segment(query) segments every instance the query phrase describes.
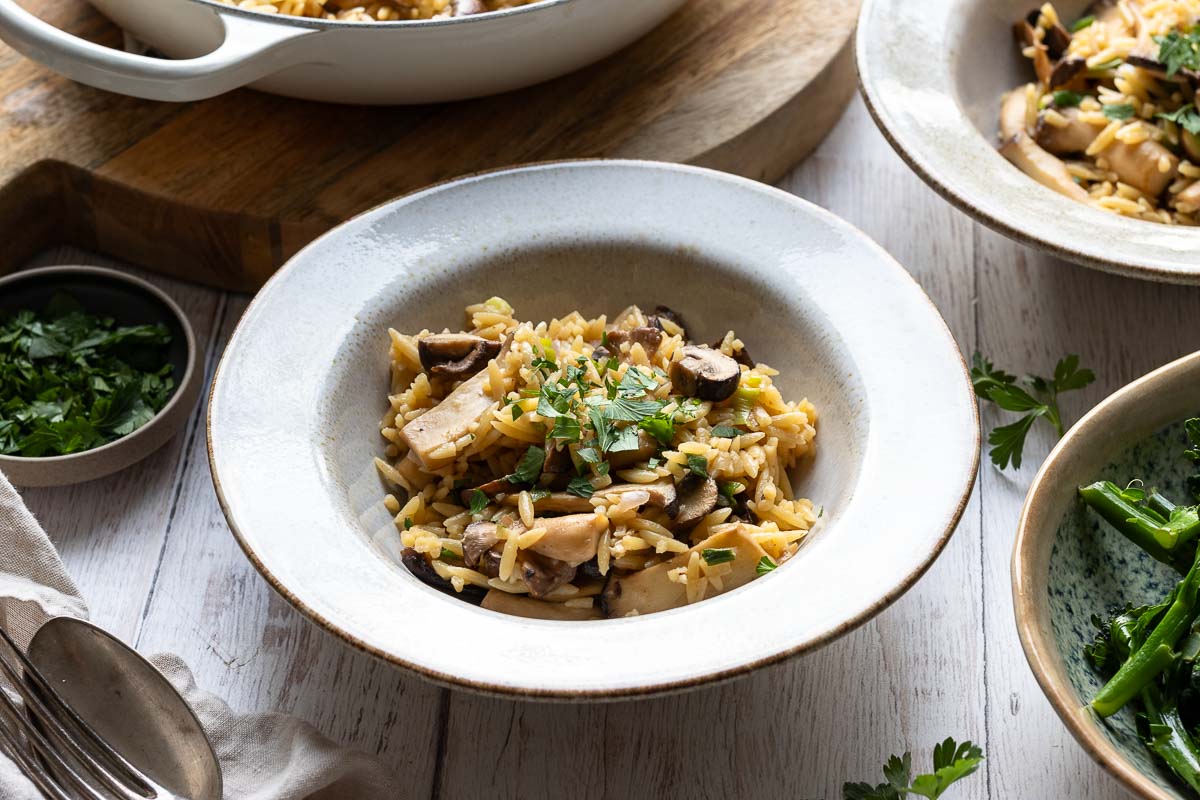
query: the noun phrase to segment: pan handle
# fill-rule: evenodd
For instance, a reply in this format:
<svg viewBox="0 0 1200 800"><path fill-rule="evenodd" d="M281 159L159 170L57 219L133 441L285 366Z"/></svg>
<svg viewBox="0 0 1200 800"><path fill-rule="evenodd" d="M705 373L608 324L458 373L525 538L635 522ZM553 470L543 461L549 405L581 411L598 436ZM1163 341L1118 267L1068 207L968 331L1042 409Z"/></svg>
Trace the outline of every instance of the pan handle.
<svg viewBox="0 0 1200 800"><path fill-rule="evenodd" d="M79 38L44 21L24 9L13 0L0 0L0 37L16 50L80 83L123 94L153 100L182 102L206 99L246 85L280 70L304 61L303 48L295 46L302 38L321 32L317 29L255 20L241 15L216 13L224 28L224 40L216 50L197 58L174 60L138 55L110 48Z"/></svg>

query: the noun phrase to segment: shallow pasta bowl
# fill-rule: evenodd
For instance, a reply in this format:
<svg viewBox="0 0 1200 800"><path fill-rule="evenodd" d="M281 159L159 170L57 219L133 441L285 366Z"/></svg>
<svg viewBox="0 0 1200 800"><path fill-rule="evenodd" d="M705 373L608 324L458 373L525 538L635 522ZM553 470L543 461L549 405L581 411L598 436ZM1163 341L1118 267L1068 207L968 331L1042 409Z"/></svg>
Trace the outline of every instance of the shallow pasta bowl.
<svg viewBox="0 0 1200 800"><path fill-rule="evenodd" d="M498 93L551 79L603 58L645 34L681 6L684 0L550 0L490 13L435 20L371 23L302 18L243 10L211 0L91 0L93 5L125 30L172 58L160 59L119 51L83 40L38 19L13 0L0 0L0 37L17 50L82 83L137 97L175 101L202 100L246 85L291 97L350 104L407 104L449 101Z"/></svg>
<svg viewBox="0 0 1200 800"><path fill-rule="evenodd" d="M770 187L717 172L648 162L596 161L542 165L466 178L407 196L352 220L304 249L267 284L243 317L218 368L209 413L210 464L227 520L247 554L271 584L317 623L366 651L444 683L524 697L609 699L679 689L737 675L820 645L858 625L893 601L924 572L954 529L972 486L979 457L975 402L960 353L936 310L905 270L857 230L817 207ZM423 585L391 556L400 537L381 500L387 490L371 461L384 450L377 426L388 405L388 326L407 331L460 326L465 305L495 295L506 297L521 319L543 320L577 309L589 317L635 304L667 304L684 314L693 338L707 342L733 328L758 358L781 371L775 380L786 397L809 397L819 410L817 456L794 476L795 490L825 506L823 524L793 559L749 585L688 607L639 617L580 622L534 620L502 615L451 598ZM919 496L922 513L907 513Z"/></svg>
<svg viewBox="0 0 1200 800"><path fill-rule="evenodd" d="M1094 637L1093 614L1106 618L1114 605L1161 599L1175 584L1179 577L1098 519L1077 498L1077 487L1106 479L1125 485L1133 476L1143 476L1169 496L1186 497L1184 483L1193 466L1184 459L1183 421L1200 413L1200 352L1163 367L1121 389L1088 413L1062 440L1045 462L1030 488L1020 520L1013 557L1012 578L1017 627L1030 667L1056 712L1086 751L1136 795L1154 800L1192 798L1192 793L1180 789L1154 761L1136 732L1134 716L1128 707L1102 723L1086 706L1103 683L1084 660L1081 648Z"/></svg>
<svg viewBox="0 0 1200 800"><path fill-rule="evenodd" d="M856 49L862 93L877 124L901 157L933 188L962 210L1011 238L1090 267L1143 279L1179 283L1200 284L1200 231L1122 217L1066 198L1027 176L997 153L1001 94L1032 79L1032 70L1013 41L1012 24L1041 3L1029 0L865 0L859 21ZM1088 8L1087 0L1068 0L1054 4L1064 18L1074 19Z"/></svg>

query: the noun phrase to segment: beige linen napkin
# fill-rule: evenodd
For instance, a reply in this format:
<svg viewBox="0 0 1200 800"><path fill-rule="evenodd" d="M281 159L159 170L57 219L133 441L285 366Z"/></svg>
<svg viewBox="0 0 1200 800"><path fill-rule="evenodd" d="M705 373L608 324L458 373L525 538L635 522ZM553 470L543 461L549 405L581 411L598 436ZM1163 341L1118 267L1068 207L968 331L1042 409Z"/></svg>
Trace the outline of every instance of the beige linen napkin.
<svg viewBox="0 0 1200 800"><path fill-rule="evenodd" d="M177 655L163 654L150 658L190 704L207 732L223 769L225 798L232 800L363 800L396 797L395 782L379 762L366 754L341 748L298 719L277 713L236 714L220 699L198 689L189 669ZM0 473L0 622L23 648L47 617L66 615L87 618L87 607L50 541L4 475ZM0 796L8 800L42 800L40 795L9 759L0 754Z"/></svg>

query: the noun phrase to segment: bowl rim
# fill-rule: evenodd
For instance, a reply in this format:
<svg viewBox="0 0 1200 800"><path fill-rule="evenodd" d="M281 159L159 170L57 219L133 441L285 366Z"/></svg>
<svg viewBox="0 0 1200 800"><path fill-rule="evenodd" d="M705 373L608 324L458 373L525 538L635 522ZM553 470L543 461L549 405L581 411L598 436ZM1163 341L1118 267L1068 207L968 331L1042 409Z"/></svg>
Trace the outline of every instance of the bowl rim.
<svg viewBox="0 0 1200 800"><path fill-rule="evenodd" d="M1076 445L1124 416L1146 393L1184 373L1200 369L1200 350L1168 363L1125 385L1108 396L1083 416L1056 445L1038 471L1027 493L1018 522L1011 560L1011 586L1015 623L1022 648L1031 671L1053 709L1077 741L1090 756L1129 790L1148 800L1175 800L1174 796L1165 791L1129 763L1095 727L1085 724L1079 713L1079 698L1073 687L1055 680L1051 673L1059 659L1050 632L1039 627L1033 598L1038 570L1036 555L1038 535L1031 527L1031 518L1040 512L1045 499L1042 488L1055 483L1061 462Z"/></svg>
<svg viewBox="0 0 1200 800"><path fill-rule="evenodd" d="M872 67L879 54L898 49L886 47L883 34L876 38L876 32L888 26L871 24L873 19L882 15L875 7L896 3L901 0L863 0L855 36L855 55L860 93L870 115L883 136L908 167L939 195L969 216L1019 243L1045 251L1057 257L1105 272L1144 280L1191 285L1200 284L1200 270L1172 264L1165 260L1167 252L1113 255L1109 246L1086 249L1023 230L1018 223L1022 206L988 209L969 192L956 188L954 169L938 163L919 134L901 129L897 122L897 115L913 119L913 110L895 102L879 87L879 80ZM1125 230L1144 231L1150 226L1172 229L1177 227L1098 211L1107 219L1100 223ZM1089 208L1083 204L1060 195L1025 176L1030 192L1052 194L1065 213ZM963 112L950 87L946 86L943 93L961 123L955 133L982 136ZM939 0L938 5L947 5L955 0Z"/></svg>
<svg viewBox="0 0 1200 800"><path fill-rule="evenodd" d="M0 288L29 279L71 275L90 275L135 287L150 295L175 317L184 333L187 354L185 368L166 404L146 423L132 432L98 447L70 454L44 457L25 457L0 454L0 472L7 465L50 465L56 468L76 463L86 458L99 458L125 448L146 437L183 402L189 386L197 375L197 350L195 334L190 321L180 307L166 292L142 278L110 268L84 265L56 265L13 272L0 276Z"/></svg>
<svg viewBox="0 0 1200 800"><path fill-rule="evenodd" d="M426 28L468 24L513 17L575 2L577 0L540 0L524 5L460 17L452 17L433 19L364 22L345 20L334 20L265 13L230 5L214 0L190 0L210 7L219 14L228 14L272 24L319 29L401 29Z"/></svg>
<svg viewBox="0 0 1200 800"><path fill-rule="evenodd" d="M860 229L825 208L776 187L712 168L642 159L583 158L550 160L483 170L440 181L383 202L348 219L301 249L272 275L247 306L228 341L233 342L270 285L283 279L309 251L356 221L387 207L404 204L459 183L469 183L479 178L562 167L606 166L643 168L705 175L714 179L757 190L799 206L828 223L853 233L864 246L876 252L881 262L911 284L939 324L940 331L955 352L970 402L972 443L969 472L944 527L919 563L865 609L802 643L726 669L714 670L700 675L633 687L579 689L575 690L518 687L502 683L487 683L436 670L370 644L322 615L283 584L258 555L238 526L220 477L213 441L213 403L230 350L227 346L216 365L210 385L206 415L206 443L212 483L228 527L244 553L265 581L297 610L328 633L359 650L447 688L504 698L555 702L610 701L659 696L723 683L820 648L870 621L912 588L937 560L959 524L974 491L979 471L981 439L978 406L971 388L967 362L942 315L923 288L898 260Z"/></svg>

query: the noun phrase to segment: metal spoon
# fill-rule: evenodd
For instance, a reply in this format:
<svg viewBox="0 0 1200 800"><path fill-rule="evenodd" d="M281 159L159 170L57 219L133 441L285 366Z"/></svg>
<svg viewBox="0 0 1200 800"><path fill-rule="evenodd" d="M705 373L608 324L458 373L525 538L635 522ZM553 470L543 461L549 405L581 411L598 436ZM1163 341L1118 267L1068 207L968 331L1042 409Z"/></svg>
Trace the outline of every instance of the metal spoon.
<svg viewBox="0 0 1200 800"><path fill-rule="evenodd" d="M69 617L56 617L45 623L34 635L26 655L56 691L116 751L168 791L188 800L220 800L222 796L222 775L210 742L193 712L167 680L141 655L103 630L87 622Z"/></svg>

